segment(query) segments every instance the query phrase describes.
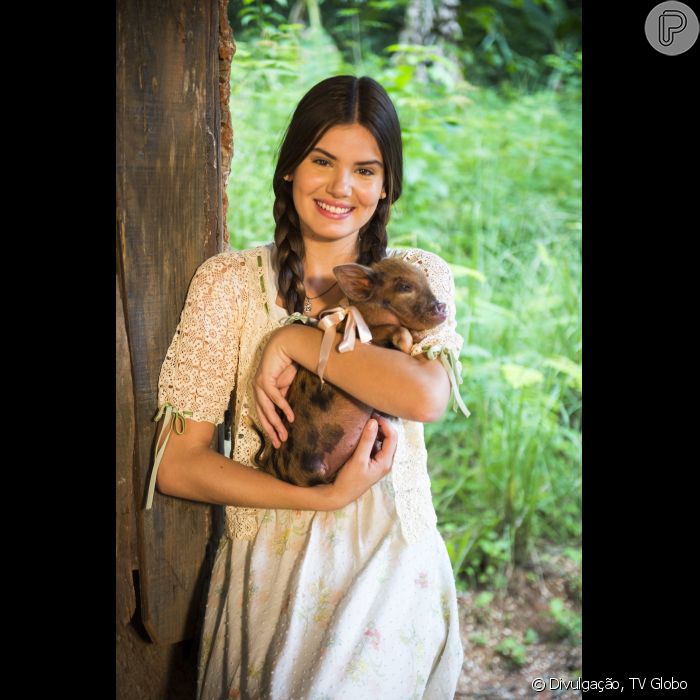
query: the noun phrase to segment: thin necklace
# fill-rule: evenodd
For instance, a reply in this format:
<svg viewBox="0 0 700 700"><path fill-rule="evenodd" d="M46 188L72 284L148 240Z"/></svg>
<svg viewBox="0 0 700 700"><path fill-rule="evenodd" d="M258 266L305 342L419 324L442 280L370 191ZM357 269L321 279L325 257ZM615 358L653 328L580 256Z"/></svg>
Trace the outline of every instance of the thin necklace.
<svg viewBox="0 0 700 700"><path fill-rule="evenodd" d="M316 297L311 297L305 296L304 303L303 307L304 313L310 313L312 308L311 301L320 298L326 294L334 287L339 283L337 281L332 285L324 292Z"/></svg>

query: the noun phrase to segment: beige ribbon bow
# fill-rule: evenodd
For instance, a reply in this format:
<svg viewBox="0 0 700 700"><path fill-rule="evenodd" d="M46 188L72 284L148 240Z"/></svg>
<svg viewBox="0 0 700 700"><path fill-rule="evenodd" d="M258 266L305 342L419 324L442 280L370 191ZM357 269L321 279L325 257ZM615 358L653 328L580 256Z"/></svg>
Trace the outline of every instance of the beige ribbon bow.
<svg viewBox="0 0 700 700"><path fill-rule="evenodd" d="M338 346L338 351L342 353L352 351L355 346L356 331L361 343L370 343L373 337L370 330L358 309L353 306L337 307L323 311L319 316L318 328L324 331L324 335L322 341L317 368L317 372L323 386L324 383L323 377L336 331L336 326L347 317L343 339Z"/></svg>
<svg viewBox="0 0 700 700"><path fill-rule="evenodd" d="M157 449L164 434L165 434L165 439L160 447L157 451L148 487L147 500L145 509L150 510L152 506L157 474L168 441L173 428L178 435L183 434L185 427L185 417L190 417L193 415L192 411L179 411L170 404L166 403L161 406L156 415L153 421L158 422L165 413L165 419L158 440Z"/></svg>

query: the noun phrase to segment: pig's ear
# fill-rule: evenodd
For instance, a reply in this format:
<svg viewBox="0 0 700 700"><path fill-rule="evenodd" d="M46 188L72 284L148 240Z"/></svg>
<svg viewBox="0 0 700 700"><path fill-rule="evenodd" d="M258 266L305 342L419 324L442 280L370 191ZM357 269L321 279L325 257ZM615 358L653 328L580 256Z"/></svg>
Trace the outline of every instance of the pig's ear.
<svg viewBox="0 0 700 700"><path fill-rule="evenodd" d="M333 271L337 279L341 289L350 301L367 301L372 295L376 281L376 274L368 267L354 263L350 263L334 267Z"/></svg>

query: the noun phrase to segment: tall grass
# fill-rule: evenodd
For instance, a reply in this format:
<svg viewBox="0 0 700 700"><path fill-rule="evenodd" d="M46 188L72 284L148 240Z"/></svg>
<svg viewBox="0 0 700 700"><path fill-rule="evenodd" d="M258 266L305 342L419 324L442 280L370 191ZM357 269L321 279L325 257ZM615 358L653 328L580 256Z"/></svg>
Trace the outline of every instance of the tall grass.
<svg viewBox="0 0 700 700"><path fill-rule="evenodd" d="M386 56L363 55L363 72L343 63L339 52L322 32L309 32L301 41L297 25L277 25L248 41L238 39L231 75L231 105L235 148L229 187L228 230L235 249L270 242L274 228L271 182L277 147L298 100L318 80L337 73L369 74L385 86L397 107L404 137L405 176L403 197L394 205L388 239L394 247L417 246L440 254L451 266L456 281L458 329L464 339L462 396L473 414L468 420L450 410L440 421L425 426L435 507L459 585L503 585L512 566L526 560L544 542L579 546L581 534L581 141L579 74L551 60L570 81L557 80L558 91L499 94L454 78L454 71L438 70L428 85L415 80L416 55L391 47Z"/></svg>

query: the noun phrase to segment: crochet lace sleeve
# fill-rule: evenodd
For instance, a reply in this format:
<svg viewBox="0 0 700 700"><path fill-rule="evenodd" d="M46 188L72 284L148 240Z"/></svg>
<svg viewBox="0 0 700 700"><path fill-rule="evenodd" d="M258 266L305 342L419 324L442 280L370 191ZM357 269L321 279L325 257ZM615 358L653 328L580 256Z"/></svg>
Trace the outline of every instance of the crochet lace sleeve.
<svg viewBox="0 0 700 700"><path fill-rule="evenodd" d="M173 410L197 421L207 421L217 425L223 422L235 381L239 343L243 314L239 307L241 296L239 289L242 260L229 252L213 256L202 263L191 281L183 311L161 368L158 391L158 409L171 405Z"/></svg>
<svg viewBox="0 0 700 700"><path fill-rule="evenodd" d="M418 335L409 353L413 356L424 353L431 359L438 358L445 367L451 382L455 410L459 407L467 418L470 413L462 401L458 386L462 381L462 368L459 358L464 341L463 337L457 333L456 322L455 286L452 273L447 263L436 254L418 249L412 249L405 255L405 259L422 269L436 298L447 305L447 318L443 323Z"/></svg>
<svg viewBox="0 0 700 700"><path fill-rule="evenodd" d="M161 368L158 391L158 411L153 420L157 422L164 416L163 426L159 435L146 498L146 511L152 508L158 469L172 430L179 434L184 433L186 417L196 421L205 421L218 425L222 422L234 387L238 361L240 333L243 317L239 278L245 261L229 252L216 255L203 262L197 270L190 284L184 308Z"/></svg>

